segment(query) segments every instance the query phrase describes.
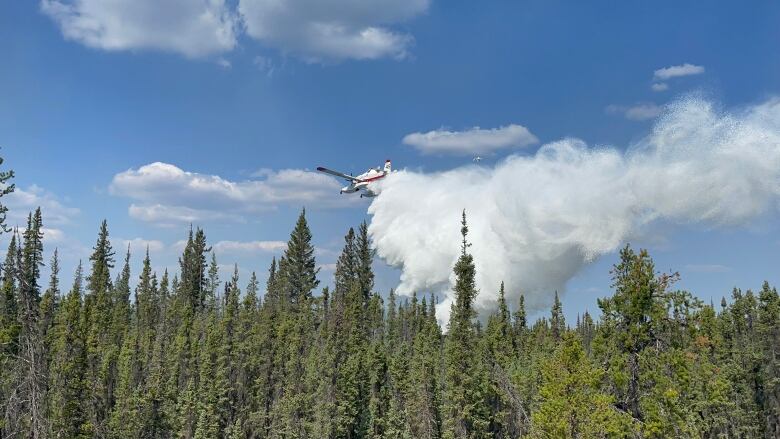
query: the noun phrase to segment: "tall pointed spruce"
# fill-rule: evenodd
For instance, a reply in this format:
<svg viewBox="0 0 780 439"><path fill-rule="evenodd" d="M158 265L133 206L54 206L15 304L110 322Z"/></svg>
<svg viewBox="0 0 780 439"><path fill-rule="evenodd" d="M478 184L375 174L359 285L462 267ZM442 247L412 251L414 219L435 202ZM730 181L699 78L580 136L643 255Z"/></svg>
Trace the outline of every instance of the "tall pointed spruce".
<svg viewBox="0 0 780 439"><path fill-rule="evenodd" d="M477 316L472 305L477 292L475 282L476 271L472 255L467 252L470 245L467 241L468 228L464 209L461 230L462 239L461 254L454 268L456 279L454 288L455 302L452 307L444 349L445 361L444 420L443 438L471 438L488 436L489 417L488 406L486 399L487 383L486 370L477 349L477 336L473 320Z"/></svg>

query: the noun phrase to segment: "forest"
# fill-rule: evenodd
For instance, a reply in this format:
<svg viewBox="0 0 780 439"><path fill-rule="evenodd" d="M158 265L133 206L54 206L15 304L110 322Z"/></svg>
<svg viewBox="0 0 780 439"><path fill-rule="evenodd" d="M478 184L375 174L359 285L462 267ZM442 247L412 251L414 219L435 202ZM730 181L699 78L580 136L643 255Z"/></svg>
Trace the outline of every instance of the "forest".
<svg viewBox="0 0 780 439"><path fill-rule="evenodd" d="M304 210L293 228L284 254L270 265L266 285L260 285L255 274L234 273L229 280L219 279L216 259L201 228L191 229L176 273L155 273L147 250L140 273L130 273L130 252L117 254L111 245L106 221L101 224L90 258L77 268L72 285L60 285L57 251L49 262L51 278L41 279L43 260L43 217L40 209L30 214L24 231L11 231L0 287L0 438L366 438L767 438L780 437L780 297L767 282L759 292L735 290L715 306L674 288L677 273L658 273L648 252L625 246L612 270L612 295L599 300L599 318L584 313L567 323L557 294L548 316L529 322L523 302L506 303L502 284L497 309L484 323L477 318L473 306L477 265L471 255L466 212L461 219L460 257L454 267L456 299L447 326L441 329L434 316L435 296L420 294L408 298L374 291L373 254L365 223L347 232L331 287L320 288L311 235Z"/></svg>

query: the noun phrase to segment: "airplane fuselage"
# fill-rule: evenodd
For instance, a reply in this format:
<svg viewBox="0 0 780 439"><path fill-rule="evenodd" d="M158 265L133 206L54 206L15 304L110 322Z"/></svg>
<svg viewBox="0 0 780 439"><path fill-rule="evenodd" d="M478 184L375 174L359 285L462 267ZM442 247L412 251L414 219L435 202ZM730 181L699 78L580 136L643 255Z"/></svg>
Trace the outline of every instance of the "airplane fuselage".
<svg viewBox="0 0 780 439"><path fill-rule="evenodd" d="M354 193L363 190L361 197L375 197L377 194L370 189L370 185L388 174L384 171L371 168L366 172L357 176L356 178L362 181L355 181L341 189L340 193Z"/></svg>
<svg viewBox="0 0 780 439"><path fill-rule="evenodd" d="M341 188L340 193L344 193L351 194L362 190L361 197L374 197L378 194L372 188L373 184L378 180L383 178L392 172L391 161L386 160L383 168L370 168L365 172L357 176L349 175L323 167L318 167L317 170L334 176L342 178L350 182L350 184Z"/></svg>

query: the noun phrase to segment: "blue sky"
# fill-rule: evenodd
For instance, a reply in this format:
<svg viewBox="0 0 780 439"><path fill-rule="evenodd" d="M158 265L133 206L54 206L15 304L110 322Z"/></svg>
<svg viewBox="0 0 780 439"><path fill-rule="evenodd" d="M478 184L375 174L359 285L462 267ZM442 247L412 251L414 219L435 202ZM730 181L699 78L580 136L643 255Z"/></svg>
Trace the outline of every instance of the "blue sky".
<svg viewBox="0 0 780 439"><path fill-rule="evenodd" d="M264 274L272 256L281 252L273 243L286 240L300 207L306 205L326 278L347 228L369 218L365 201L339 199L330 182L307 173L320 164L356 173L392 157L395 166L427 172L445 170L471 163L472 155L458 151L430 153L403 142L409 133L462 132L478 126L489 133L513 124L527 128L539 141L528 145L510 139L484 158L486 167L513 153L530 155L542 144L571 136L620 149L647 134L662 105L692 91L707 96L724 108L746 106L780 94L780 3L769 1L746 4L731 2L620 2L376 0L366 9L360 2L287 0L283 11L272 9L266 0L216 1L84 1L47 0L0 3L0 145L7 164L17 172L16 184L22 192L11 204L16 222L23 211L41 203L50 233L46 248L60 247L67 280L78 258L87 258L101 219L106 218L118 245L133 239L139 249L149 242L156 268L176 266L177 241L185 238L189 220L205 228L211 243L223 242L218 253L220 264L238 263L246 281L250 269ZM779 283L780 226L775 212L734 227L657 224L638 245L649 247L660 269L680 270L685 287L705 298L727 295L732 287L757 288L764 279ZM609 292L608 270L616 255L608 254L585 268L568 285L564 303L568 314L596 308L594 299ZM227 202L219 190L185 194L167 179L177 170L203 177L208 184L247 183ZM377 261L378 286L383 292L398 283L398 272ZM155 161L175 166L152 175L138 172Z"/></svg>

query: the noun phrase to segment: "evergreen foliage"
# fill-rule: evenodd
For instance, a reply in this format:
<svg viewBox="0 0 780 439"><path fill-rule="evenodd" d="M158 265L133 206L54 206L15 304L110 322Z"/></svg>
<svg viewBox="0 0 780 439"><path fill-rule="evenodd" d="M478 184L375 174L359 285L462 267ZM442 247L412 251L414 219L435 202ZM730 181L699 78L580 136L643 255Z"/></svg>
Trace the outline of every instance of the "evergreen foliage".
<svg viewBox="0 0 780 439"><path fill-rule="evenodd" d="M729 438L780 438L780 297L768 282L757 293L736 289L718 307L706 305L688 292L672 289L678 275L657 273L648 253L625 247L612 271L614 294L598 301L601 314L579 313L573 327L567 326L560 297L554 292L550 313L530 321L524 297L507 304L505 286L499 284L497 309L482 322L474 310L478 266L471 254L465 211L461 223L461 252L454 268L454 299L444 334L435 314L436 296L413 294L409 299L374 291L373 255L366 223L348 231L335 270L333 287L319 290L318 271L305 211L300 214L283 255L271 263L264 288L254 273L242 282L237 267L226 283L219 280L217 259L201 229L190 230L177 273L155 274L148 249L143 256L140 274L131 274L129 249L117 269L105 221L101 224L87 273L81 263L65 296L60 291L58 251L53 253L47 287L42 288L43 217L39 209L30 214L25 232L11 234L0 281L0 438L431 438Z"/></svg>

